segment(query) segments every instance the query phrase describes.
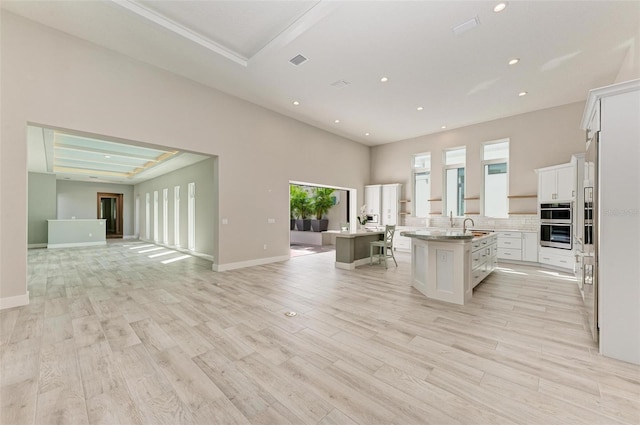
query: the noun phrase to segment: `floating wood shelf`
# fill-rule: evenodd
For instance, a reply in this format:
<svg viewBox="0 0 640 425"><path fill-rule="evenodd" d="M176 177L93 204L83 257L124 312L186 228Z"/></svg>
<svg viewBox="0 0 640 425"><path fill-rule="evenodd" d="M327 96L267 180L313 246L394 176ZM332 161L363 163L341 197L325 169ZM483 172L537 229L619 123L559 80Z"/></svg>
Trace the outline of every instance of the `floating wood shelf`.
<svg viewBox="0 0 640 425"><path fill-rule="evenodd" d="M411 200L399 200L400 203L407 203L411 202Z"/></svg>
<svg viewBox="0 0 640 425"><path fill-rule="evenodd" d="M464 200L480 200L480 198L478 197L465 197Z"/></svg>
<svg viewBox="0 0 640 425"><path fill-rule="evenodd" d="M411 213L407 212L401 212L398 214L403 215L411 215Z"/></svg>
<svg viewBox="0 0 640 425"><path fill-rule="evenodd" d="M508 198L510 199L527 198L537 198L537 194L532 194L534 195L509 195Z"/></svg>
<svg viewBox="0 0 640 425"><path fill-rule="evenodd" d="M440 198L436 198L432 199L428 199L429 202L440 202L443 200Z"/></svg>
<svg viewBox="0 0 640 425"><path fill-rule="evenodd" d="M442 215L442 213L440 212L433 212L435 213L430 213L430 215Z"/></svg>
<svg viewBox="0 0 640 425"><path fill-rule="evenodd" d="M468 211L470 212L465 211L464 213L465 215L468 214L478 215L481 213L473 211Z"/></svg>

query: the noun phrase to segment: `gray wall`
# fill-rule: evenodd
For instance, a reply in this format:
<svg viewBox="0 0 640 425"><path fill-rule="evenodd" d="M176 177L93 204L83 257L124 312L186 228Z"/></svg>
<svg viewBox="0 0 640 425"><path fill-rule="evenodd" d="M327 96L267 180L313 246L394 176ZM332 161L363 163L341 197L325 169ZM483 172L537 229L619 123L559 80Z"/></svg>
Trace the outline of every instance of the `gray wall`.
<svg viewBox="0 0 640 425"><path fill-rule="evenodd" d="M28 242L29 246L47 244L48 240L48 219L56 219L56 178L55 174L31 173L28 173Z"/></svg>
<svg viewBox="0 0 640 425"><path fill-rule="evenodd" d="M328 228L330 230L340 230L340 223L347 223L347 191L343 190L336 189L334 194L339 194L339 203L331 208L327 214L327 217L329 221Z"/></svg>
<svg viewBox="0 0 640 425"><path fill-rule="evenodd" d="M57 219L70 219L74 217L78 219L97 219L97 193L99 192L123 194L123 236L133 236L134 189L133 185L126 185L105 183L83 182L67 180L57 180Z"/></svg>
<svg viewBox="0 0 640 425"><path fill-rule="evenodd" d="M188 197L188 183L195 182L196 193L195 200L196 209L195 214L195 251L199 253L213 256L216 237L216 223L214 219L217 196L214 191L217 186L215 168L215 158L211 158L136 185L134 189L134 197L140 197L140 210L138 210L140 238L147 240L156 240L163 242L163 189L167 188L169 193L168 200L168 244L172 246L176 245L174 238L174 186L180 186L180 237L179 246L185 249L188 245L187 211ZM155 238L153 234L154 202L154 191L158 191L158 225L159 235ZM146 193L150 193L150 220L151 235L146 235L146 214L145 205Z"/></svg>

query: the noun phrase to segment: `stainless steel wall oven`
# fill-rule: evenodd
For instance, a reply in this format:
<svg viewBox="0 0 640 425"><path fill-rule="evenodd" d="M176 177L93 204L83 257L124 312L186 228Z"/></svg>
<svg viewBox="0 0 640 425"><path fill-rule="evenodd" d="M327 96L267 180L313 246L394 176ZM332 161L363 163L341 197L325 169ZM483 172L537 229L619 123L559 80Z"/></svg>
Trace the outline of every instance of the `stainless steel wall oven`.
<svg viewBox="0 0 640 425"><path fill-rule="evenodd" d="M546 203L540 204L540 246L571 250L572 248L572 224L573 214L572 203L569 202L565 203Z"/></svg>

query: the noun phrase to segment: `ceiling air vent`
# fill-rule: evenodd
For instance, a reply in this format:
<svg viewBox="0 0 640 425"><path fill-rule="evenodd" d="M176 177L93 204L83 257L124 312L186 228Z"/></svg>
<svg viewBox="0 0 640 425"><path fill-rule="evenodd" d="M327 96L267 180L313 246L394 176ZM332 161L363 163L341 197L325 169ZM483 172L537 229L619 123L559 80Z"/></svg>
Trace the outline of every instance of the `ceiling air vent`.
<svg viewBox="0 0 640 425"><path fill-rule="evenodd" d="M351 83L345 80L338 80L332 83L331 82L331 86L338 88L341 88L346 86L350 84Z"/></svg>
<svg viewBox="0 0 640 425"><path fill-rule="evenodd" d="M308 59L302 55L300 54L299 54L288 61L294 65L298 66L307 61Z"/></svg>
<svg viewBox="0 0 640 425"><path fill-rule="evenodd" d="M479 18L477 16L453 28L453 30L454 34L459 35L474 28L480 24Z"/></svg>

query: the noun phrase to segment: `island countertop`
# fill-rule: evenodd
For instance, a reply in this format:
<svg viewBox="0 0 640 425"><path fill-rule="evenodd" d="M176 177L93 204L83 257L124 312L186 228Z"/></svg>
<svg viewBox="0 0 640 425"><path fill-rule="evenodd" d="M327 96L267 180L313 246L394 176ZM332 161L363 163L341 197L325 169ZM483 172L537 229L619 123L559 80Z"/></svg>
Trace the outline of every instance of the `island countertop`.
<svg viewBox="0 0 640 425"><path fill-rule="evenodd" d="M463 233L461 229L424 229L426 230L404 231L399 234L402 236L424 240L444 241L448 240L457 241L466 240L470 241L475 237L471 232Z"/></svg>
<svg viewBox="0 0 640 425"><path fill-rule="evenodd" d="M367 231L347 232L342 232L336 233L336 237L347 238L354 238L371 235L376 235L385 234L384 230L380 231L366 230Z"/></svg>

